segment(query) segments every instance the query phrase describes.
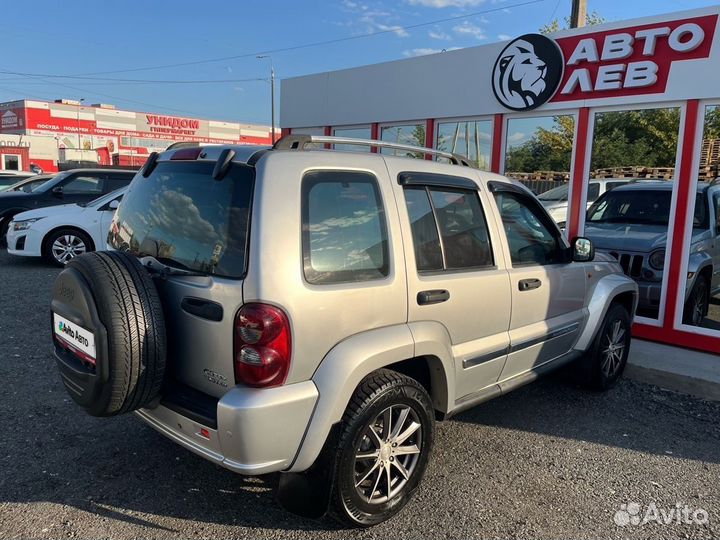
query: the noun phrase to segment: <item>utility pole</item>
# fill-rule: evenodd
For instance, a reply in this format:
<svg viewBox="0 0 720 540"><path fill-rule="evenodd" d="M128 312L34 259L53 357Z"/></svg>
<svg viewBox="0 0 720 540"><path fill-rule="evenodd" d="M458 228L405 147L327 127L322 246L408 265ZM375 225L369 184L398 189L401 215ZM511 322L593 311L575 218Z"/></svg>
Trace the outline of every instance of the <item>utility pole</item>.
<svg viewBox="0 0 720 540"><path fill-rule="evenodd" d="M587 0L572 0L572 5L570 25L571 28L575 28L584 27L586 22L587 4Z"/></svg>
<svg viewBox="0 0 720 540"><path fill-rule="evenodd" d="M271 96L271 138L273 145L275 141L275 99L274 95L275 91L275 75L273 61L272 56L268 55L257 55L256 58L259 59L269 59L270 63L270 74Z"/></svg>
<svg viewBox="0 0 720 540"><path fill-rule="evenodd" d="M77 118L78 140L78 148L80 151L80 161L83 161L83 151L81 138L80 119L81 108L85 98L80 98L78 102L77 113Z"/></svg>

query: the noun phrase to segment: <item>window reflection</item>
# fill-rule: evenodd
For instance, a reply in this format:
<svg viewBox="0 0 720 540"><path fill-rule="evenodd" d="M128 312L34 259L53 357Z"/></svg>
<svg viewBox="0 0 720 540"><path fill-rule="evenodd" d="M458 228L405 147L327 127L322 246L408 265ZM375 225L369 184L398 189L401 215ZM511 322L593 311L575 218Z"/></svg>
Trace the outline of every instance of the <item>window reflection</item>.
<svg viewBox="0 0 720 540"><path fill-rule="evenodd" d="M389 142L393 142L407 145L425 147L425 124L419 124L387 126L381 128L381 140ZM419 158L424 158L424 153L393 149L391 148L381 148L382 154Z"/></svg>
<svg viewBox="0 0 720 540"><path fill-rule="evenodd" d="M693 228L687 261L688 265L682 306L683 312L682 322L687 325L720 331L720 182L716 181L720 166L720 106L712 105L705 108L703 136L700 149L700 164L696 194L693 212Z"/></svg>
<svg viewBox="0 0 720 540"><path fill-rule="evenodd" d="M436 149L466 156L482 170L490 170L490 163L492 140L492 122L488 120L481 121L442 122L438 124Z"/></svg>
<svg viewBox="0 0 720 540"><path fill-rule="evenodd" d="M679 127L680 108L652 109L604 112L595 114L595 127L593 135L588 205L592 203L590 193L597 198L587 212L585 235L593 241L598 252L609 254L619 262L624 272L638 283L640 298L637 314L657 320L665 289L665 266L667 258L667 240L669 223L674 219L670 212L674 184L673 180ZM701 224L706 218L699 216Z"/></svg>
<svg viewBox="0 0 720 540"><path fill-rule="evenodd" d="M357 128L337 128L333 130L333 135L337 137L353 138L358 139L371 139L371 131L370 127L361 127ZM370 152L371 146L353 145L335 144L334 149L343 151L364 152Z"/></svg>

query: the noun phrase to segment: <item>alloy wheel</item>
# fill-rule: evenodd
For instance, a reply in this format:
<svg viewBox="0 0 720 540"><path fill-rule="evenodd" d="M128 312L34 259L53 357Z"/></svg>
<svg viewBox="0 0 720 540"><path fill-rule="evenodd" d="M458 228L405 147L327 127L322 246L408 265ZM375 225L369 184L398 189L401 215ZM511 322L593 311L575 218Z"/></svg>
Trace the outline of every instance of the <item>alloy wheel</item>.
<svg viewBox="0 0 720 540"><path fill-rule="evenodd" d="M602 351L602 362L601 367L603 374L607 377L611 377L620 369L626 344L625 340L626 330L623 326L622 321L618 319L612 322L609 326L604 339L605 346Z"/></svg>
<svg viewBox="0 0 720 540"><path fill-rule="evenodd" d="M697 290L694 296L694 300L692 304L692 326L701 326L706 311L706 307L705 303L707 298L707 294L706 287L703 282L699 282Z"/></svg>
<svg viewBox="0 0 720 540"><path fill-rule="evenodd" d="M86 252L87 250L86 246L82 239L77 236L70 234L65 234L56 238L51 247L52 254L56 261L62 264L66 264L72 259Z"/></svg>
<svg viewBox="0 0 720 540"><path fill-rule="evenodd" d="M417 414L409 405L394 405L385 409L366 427L355 453L355 488L363 500L371 504L385 503L400 492L407 483L417 466L423 444L421 424Z"/></svg>

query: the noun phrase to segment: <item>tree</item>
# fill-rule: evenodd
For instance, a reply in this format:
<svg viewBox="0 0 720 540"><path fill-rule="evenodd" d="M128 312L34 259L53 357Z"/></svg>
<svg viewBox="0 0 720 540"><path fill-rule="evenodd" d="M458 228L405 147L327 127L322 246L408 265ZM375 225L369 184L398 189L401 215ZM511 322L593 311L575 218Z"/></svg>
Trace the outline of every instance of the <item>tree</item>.
<svg viewBox="0 0 720 540"><path fill-rule="evenodd" d="M556 18L540 28L539 31L542 34L548 34L556 32L563 29L568 29L570 26L570 17L568 16L564 17L564 24L562 27L558 18ZM606 20L603 16L594 11L586 14L586 19L585 26L591 26L604 23Z"/></svg>

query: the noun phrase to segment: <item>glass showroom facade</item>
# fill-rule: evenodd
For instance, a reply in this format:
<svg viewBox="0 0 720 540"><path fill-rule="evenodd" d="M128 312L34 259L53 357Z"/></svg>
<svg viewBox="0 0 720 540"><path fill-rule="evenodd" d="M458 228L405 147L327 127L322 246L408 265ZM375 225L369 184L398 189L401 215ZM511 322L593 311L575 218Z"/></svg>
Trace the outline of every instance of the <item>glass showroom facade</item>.
<svg viewBox="0 0 720 540"><path fill-rule="evenodd" d="M568 237L589 236L598 250L615 256L627 274L637 281L641 295L634 332L638 337L720 354L720 182L714 181L720 174L720 74L716 68L720 59L717 28L718 7L562 32L552 36L566 65L553 96L544 103L523 108L505 104L502 83L497 83L498 66L515 66L506 88L522 84L522 73L512 53L514 41L336 72L336 80L327 85L328 74L283 80L282 132L369 138L443 150L465 156L481 170L516 178L535 192ZM422 72L453 83L459 91L457 100L448 100L447 91L428 87ZM372 87L375 96L370 103L353 97L367 92L357 81ZM387 152L431 159L427 154L383 149ZM455 67L477 65L476 73L459 73ZM412 99L407 97L407 88L420 88ZM535 93L524 101L542 98ZM687 84L694 79L704 84Z"/></svg>

